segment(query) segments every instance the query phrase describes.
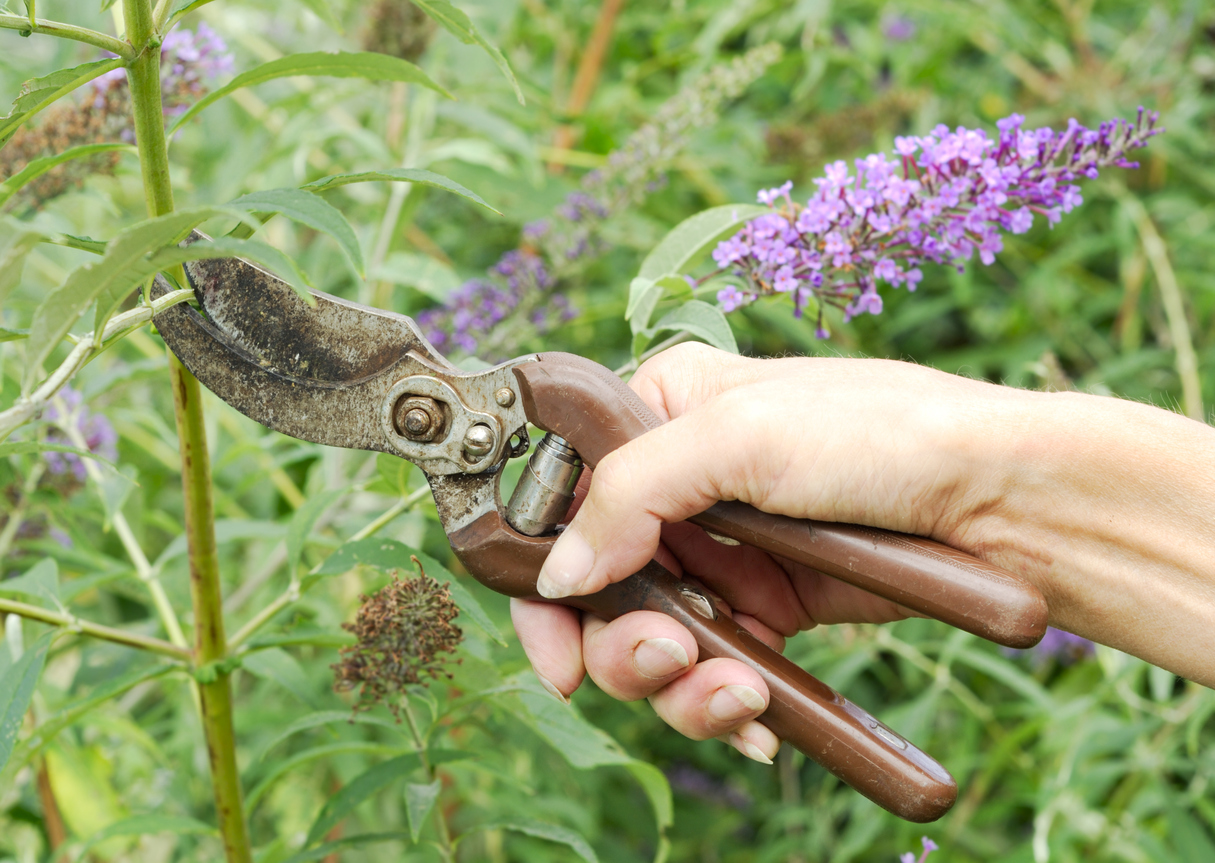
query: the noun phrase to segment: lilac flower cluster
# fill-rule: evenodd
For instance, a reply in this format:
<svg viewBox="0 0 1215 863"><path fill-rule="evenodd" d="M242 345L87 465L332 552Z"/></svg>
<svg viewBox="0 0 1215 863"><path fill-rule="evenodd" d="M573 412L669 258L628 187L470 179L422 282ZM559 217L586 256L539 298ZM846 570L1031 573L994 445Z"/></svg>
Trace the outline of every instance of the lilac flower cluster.
<svg viewBox="0 0 1215 863"><path fill-rule="evenodd" d="M905 852L900 857L900 863L925 863L929 855L934 851L939 850L939 846L932 840L927 837L922 837L921 841L923 849L918 859L914 852Z"/></svg>
<svg viewBox="0 0 1215 863"><path fill-rule="evenodd" d="M59 395L67 411L62 413L54 404L44 413L44 419L62 429L69 425L78 429L89 450L110 461L117 460L117 434L105 415L91 413L82 403L82 397L79 392L70 388L64 388ZM74 453L48 451L43 454L48 470L55 475L69 474L82 483L86 478L86 470L80 456ZM54 430L46 438L48 443L74 446L72 439L64 431Z"/></svg>
<svg viewBox="0 0 1215 863"><path fill-rule="evenodd" d="M712 256L720 268L742 278L742 286L731 284L718 293L718 300L728 313L764 295L789 294L797 317L813 296L818 306L817 336L824 339L823 306L842 308L845 321L863 313L878 314L883 308L878 282L914 291L923 276L920 266L927 261L961 268L978 251L981 262L989 266L1003 246L1001 232L1026 233L1040 215L1052 226L1084 200L1075 181L1095 178L1102 167L1137 168L1125 157L1155 134L1158 114L1140 109L1135 123L1114 119L1091 131L1072 118L1065 131L1023 129L1024 117L1015 114L998 122L999 138L989 138L984 131L939 126L927 135L896 138L894 159L881 152L856 161L855 177L843 160L827 166L825 177L814 180L819 190L802 206L791 199L791 183L758 193L759 201L773 208L717 247Z"/></svg>
<svg viewBox="0 0 1215 863"><path fill-rule="evenodd" d="M512 249L504 254L490 271L491 279L472 279L456 289L445 304L421 312L416 319L428 340L441 351L455 347L471 355L478 347L477 335L489 332L504 320L527 299L549 293L556 283L539 255L531 249ZM547 332L554 324L571 319L576 314L564 296L553 294L550 302L533 310L529 318L540 333Z"/></svg>
<svg viewBox="0 0 1215 863"><path fill-rule="evenodd" d="M204 23L200 23L197 30L177 29L168 34L161 45L161 88L165 113L171 116L180 114L206 92L206 82L234 71L234 59L222 38ZM126 70L121 68L107 73L91 82L95 95L95 104L102 105L108 92L115 88L126 86Z"/></svg>

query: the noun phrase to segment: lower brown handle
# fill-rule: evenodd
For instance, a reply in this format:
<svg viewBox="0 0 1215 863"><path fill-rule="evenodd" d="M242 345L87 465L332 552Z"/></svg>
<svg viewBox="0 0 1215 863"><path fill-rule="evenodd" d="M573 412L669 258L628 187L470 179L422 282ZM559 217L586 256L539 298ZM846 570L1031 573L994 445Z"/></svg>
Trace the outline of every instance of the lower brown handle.
<svg viewBox="0 0 1215 863"><path fill-rule="evenodd" d="M653 562L639 573L594 595L575 598L573 603L608 619L639 609L659 611L674 617L694 634L702 658L726 657L744 662L759 674L768 686L771 701L759 720L781 738L878 805L911 822L930 822L943 816L956 801L957 787L951 775L935 760L869 714L760 641L725 615L704 616L685 600L686 592L696 590Z"/></svg>
<svg viewBox="0 0 1215 863"><path fill-rule="evenodd" d="M804 520L765 513L741 502L722 502L690 520L712 533L751 545L814 569L902 605L1005 646L1023 648L1034 646L1044 635L1049 611L1044 597L1036 587L1020 577L949 546L925 538L869 527Z"/></svg>

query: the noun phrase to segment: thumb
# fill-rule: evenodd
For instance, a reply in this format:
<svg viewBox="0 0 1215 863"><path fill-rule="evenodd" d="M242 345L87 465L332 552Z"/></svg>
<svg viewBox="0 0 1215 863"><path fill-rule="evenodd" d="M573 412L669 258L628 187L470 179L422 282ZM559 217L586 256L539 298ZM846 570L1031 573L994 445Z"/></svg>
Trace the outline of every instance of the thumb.
<svg viewBox="0 0 1215 863"><path fill-rule="evenodd" d="M711 431L706 425L717 398L637 438L606 456L594 469L586 497L574 518L556 541L539 574L536 590L549 599L596 592L642 568L657 551L662 523L678 522L702 511L720 499L721 476L731 472L731 465L706 453L706 443L711 442L714 455L732 452L731 441L722 440L719 429Z"/></svg>

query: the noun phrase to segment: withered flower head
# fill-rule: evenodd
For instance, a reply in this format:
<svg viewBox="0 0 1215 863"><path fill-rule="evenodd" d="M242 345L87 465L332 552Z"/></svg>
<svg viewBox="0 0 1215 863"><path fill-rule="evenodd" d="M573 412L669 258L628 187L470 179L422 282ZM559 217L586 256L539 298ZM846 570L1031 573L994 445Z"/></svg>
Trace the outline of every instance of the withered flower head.
<svg viewBox="0 0 1215 863"><path fill-rule="evenodd" d="M384 700L399 722L400 698L408 685L427 685L427 680L452 676L443 668L463 638L462 630L450 622L460 613L447 587L426 575L417 559L412 558L419 571L417 577L401 580L396 570L391 573L392 581L370 597L364 595L355 623L343 624L343 628L355 634L358 643L340 650L341 661L333 666L336 687L340 692L360 687L355 711L365 710Z"/></svg>

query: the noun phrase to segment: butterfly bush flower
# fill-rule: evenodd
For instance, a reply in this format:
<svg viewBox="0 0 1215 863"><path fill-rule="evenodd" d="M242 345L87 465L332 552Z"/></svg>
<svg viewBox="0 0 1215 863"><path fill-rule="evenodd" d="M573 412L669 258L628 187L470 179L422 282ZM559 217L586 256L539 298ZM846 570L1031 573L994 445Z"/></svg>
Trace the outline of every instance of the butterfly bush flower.
<svg viewBox="0 0 1215 863"><path fill-rule="evenodd" d="M922 837L921 841L923 849L918 859L914 852L906 852L900 856L900 863L924 863L933 851L939 850L939 846L932 840L927 837Z"/></svg>
<svg viewBox="0 0 1215 863"><path fill-rule="evenodd" d="M1054 660L1063 665L1069 665L1092 658L1096 652L1095 644L1090 640L1081 636L1049 626L1040 642L1028 650L1020 650L1012 648L1003 648L1004 654L1013 657L1029 654L1039 666Z"/></svg>
<svg viewBox="0 0 1215 863"><path fill-rule="evenodd" d="M206 82L234 71L234 59L222 38L204 23L200 23L197 30L177 29L167 35L161 45L161 88L165 113L170 116L179 115L207 92ZM107 73L91 82L95 104L102 105L108 92L116 88L125 88L127 80L126 69L120 68Z"/></svg>
<svg viewBox="0 0 1215 863"><path fill-rule="evenodd" d="M90 452L112 462L117 460L117 433L104 415L92 413L82 402L80 392L66 387L60 394L63 410L54 404L47 409L44 419L58 427L47 435L47 443L75 446L71 436L65 430L70 427L79 430ZM84 482L87 474L81 457L74 453L47 451L43 455L50 473L54 475L71 474L77 481Z"/></svg>
<svg viewBox="0 0 1215 863"><path fill-rule="evenodd" d="M605 221L655 190L663 181L663 172L686 145L692 130L711 124L726 101L736 97L781 55L778 44L763 45L707 72L661 106L651 121L632 134L620 148L610 153L603 167L585 176L579 190L571 192L549 217L524 226L519 247L505 253L483 278L472 279L455 290L444 304L424 311L415 316L426 337L441 351L457 350L487 358L495 358L501 348L515 350L517 343L534 331L542 335L578 315L560 289L563 279L591 258L607 249L599 231Z"/></svg>
<svg viewBox="0 0 1215 863"><path fill-rule="evenodd" d="M791 198L792 183L758 193L758 200L772 209L717 246L712 255L720 270L740 277L741 284L730 284L718 293L718 300L728 313L766 295L791 295L797 317L813 297L818 309L817 336L827 337L822 310L828 305L843 309L845 322L860 314L879 314L884 306L878 283L914 290L923 277L922 265L930 263L954 266L960 270L977 253L982 264L990 265L1003 247L1002 233L1025 234L1040 216L1052 226L1083 201L1077 181L1096 178L1101 167L1137 168L1126 156L1156 134L1157 113L1141 109L1135 123L1114 119L1090 130L1072 119L1064 131L1023 128L1024 118L1016 114L998 122L998 137L992 139L983 131L939 126L927 135L895 138L895 154L877 153L855 161L855 174L843 160L828 165L815 193L802 205Z"/></svg>

